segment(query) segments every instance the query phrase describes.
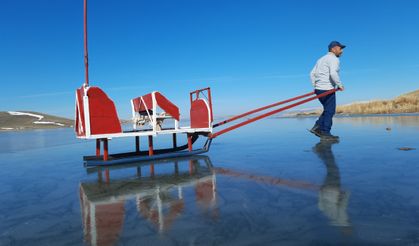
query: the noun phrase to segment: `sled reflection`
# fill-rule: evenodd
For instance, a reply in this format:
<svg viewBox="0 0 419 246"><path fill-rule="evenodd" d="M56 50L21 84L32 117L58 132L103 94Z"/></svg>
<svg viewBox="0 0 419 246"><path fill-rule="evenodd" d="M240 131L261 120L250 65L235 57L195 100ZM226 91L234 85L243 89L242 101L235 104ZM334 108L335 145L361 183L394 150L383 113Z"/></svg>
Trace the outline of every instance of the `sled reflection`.
<svg viewBox="0 0 419 246"><path fill-rule="evenodd" d="M112 245L117 242L124 223L125 211L125 204L127 200L135 199L139 216L148 220L160 232L167 230L175 220L186 209L183 194L185 188L191 187L195 188L195 201L204 213L216 216L217 212L215 208L216 203L215 176L210 159L206 156L194 156L184 159L175 159L138 165L102 169L96 168L87 170L91 173L98 172L98 181L80 183L80 197L85 241L92 245ZM135 175L129 179L112 179L112 170L121 168L132 169Z"/></svg>
<svg viewBox="0 0 419 246"><path fill-rule="evenodd" d="M326 172L323 184L315 184L301 180L292 180L268 175L264 176L226 168L214 167L208 156L193 156L181 159L177 159L132 165L87 169L90 174L97 175L97 180L80 184L80 197L85 241L92 245L112 245L116 243L122 232L126 214L125 207L126 200L135 200L138 216L148 221L157 232L161 233L169 229L182 214L195 208L189 207L195 203L203 215L209 216L213 219L219 219L219 209L217 205L216 182L216 175L226 176L293 190L306 191L318 197L318 208L328 219L330 224L339 228L346 234L352 231L347 211L349 196L349 192L342 189L339 169L336 163L332 150L333 142L319 142L313 147L313 151L325 165ZM117 174L118 169L129 173L130 178L118 178ZM190 192L183 194L186 188L194 190L192 197Z"/></svg>

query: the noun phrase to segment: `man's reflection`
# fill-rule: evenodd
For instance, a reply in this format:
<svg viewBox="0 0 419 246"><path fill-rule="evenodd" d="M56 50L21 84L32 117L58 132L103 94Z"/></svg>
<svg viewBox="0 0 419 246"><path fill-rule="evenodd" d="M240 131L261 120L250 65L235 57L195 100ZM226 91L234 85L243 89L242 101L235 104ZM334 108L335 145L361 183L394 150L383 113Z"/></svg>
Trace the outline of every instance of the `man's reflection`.
<svg viewBox="0 0 419 246"><path fill-rule="evenodd" d="M332 225L340 227L350 227L349 217L348 219L347 209L350 192L343 191L341 188L341 182L339 169L336 163L334 155L332 151L332 145L337 144L339 141L326 141L322 140L313 147L313 151L322 161L326 167L327 173L323 183L319 191L318 207L329 219Z"/></svg>

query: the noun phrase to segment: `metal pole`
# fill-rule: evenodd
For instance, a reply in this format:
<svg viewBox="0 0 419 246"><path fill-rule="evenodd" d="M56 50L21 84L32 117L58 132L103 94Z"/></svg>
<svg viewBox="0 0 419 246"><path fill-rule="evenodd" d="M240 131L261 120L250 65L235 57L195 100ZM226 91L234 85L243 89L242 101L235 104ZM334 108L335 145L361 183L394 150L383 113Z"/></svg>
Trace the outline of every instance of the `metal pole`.
<svg viewBox="0 0 419 246"><path fill-rule="evenodd" d="M136 147L136 152L139 153L140 151L140 141L139 136L137 136L135 137Z"/></svg>
<svg viewBox="0 0 419 246"><path fill-rule="evenodd" d="M106 139L103 139L104 147L104 151L103 160L106 161L108 160L108 139L104 138Z"/></svg>
<svg viewBox="0 0 419 246"><path fill-rule="evenodd" d="M148 137L149 147L149 156L152 156L154 154L153 147L153 138L150 134Z"/></svg>
<svg viewBox="0 0 419 246"><path fill-rule="evenodd" d="M84 0L84 54L85 72L85 86L88 86L89 84L88 64L88 46L87 27L87 0Z"/></svg>
<svg viewBox="0 0 419 246"><path fill-rule="evenodd" d="M211 121L212 121L214 120L213 115L212 101L211 92L210 88L208 86L207 90L208 89L207 91L208 95L208 99L211 112Z"/></svg>
<svg viewBox="0 0 419 246"><path fill-rule="evenodd" d="M100 139L96 139L96 156L99 157L100 155Z"/></svg>
<svg viewBox="0 0 419 246"><path fill-rule="evenodd" d="M173 141L173 148L176 148L177 146L177 142L176 133L173 133L172 137Z"/></svg>

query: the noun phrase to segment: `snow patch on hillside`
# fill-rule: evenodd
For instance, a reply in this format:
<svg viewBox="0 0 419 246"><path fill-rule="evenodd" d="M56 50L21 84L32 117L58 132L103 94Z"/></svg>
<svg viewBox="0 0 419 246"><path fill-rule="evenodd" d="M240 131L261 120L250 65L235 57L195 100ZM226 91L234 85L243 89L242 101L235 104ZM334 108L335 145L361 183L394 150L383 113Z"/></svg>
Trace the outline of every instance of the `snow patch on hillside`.
<svg viewBox="0 0 419 246"><path fill-rule="evenodd" d="M41 121L44 117L45 116L30 113L14 111L9 111L7 112L11 115L22 116L29 116L33 117L38 118L38 120L33 122L35 124L49 124L53 125L64 126L64 124L48 121Z"/></svg>
<svg viewBox="0 0 419 246"><path fill-rule="evenodd" d="M41 120L45 117L44 116L30 113L22 112L13 111L9 111L7 112L11 115L21 115L35 117L39 119L37 120Z"/></svg>

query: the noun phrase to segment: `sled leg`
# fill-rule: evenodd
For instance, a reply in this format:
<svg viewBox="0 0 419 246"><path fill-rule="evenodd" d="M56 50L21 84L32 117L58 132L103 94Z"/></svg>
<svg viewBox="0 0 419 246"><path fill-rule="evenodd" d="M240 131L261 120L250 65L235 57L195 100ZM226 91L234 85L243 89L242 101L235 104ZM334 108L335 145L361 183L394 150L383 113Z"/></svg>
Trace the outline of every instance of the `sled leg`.
<svg viewBox="0 0 419 246"><path fill-rule="evenodd" d="M103 160L106 161L108 160L108 139L104 139L103 141L104 145L104 151Z"/></svg>
<svg viewBox="0 0 419 246"><path fill-rule="evenodd" d="M136 136L135 138L136 148L136 152L139 153L140 151L140 140L139 136Z"/></svg>
<svg viewBox="0 0 419 246"><path fill-rule="evenodd" d="M100 139L96 139L96 156L99 157L100 155Z"/></svg>
<svg viewBox="0 0 419 246"><path fill-rule="evenodd" d="M173 148L176 148L177 146L176 132L175 134L174 132L172 136L173 140Z"/></svg>
<svg viewBox="0 0 419 246"><path fill-rule="evenodd" d="M153 145L153 138L152 136L148 136L149 148L149 156L152 156L154 154Z"/></svg>

